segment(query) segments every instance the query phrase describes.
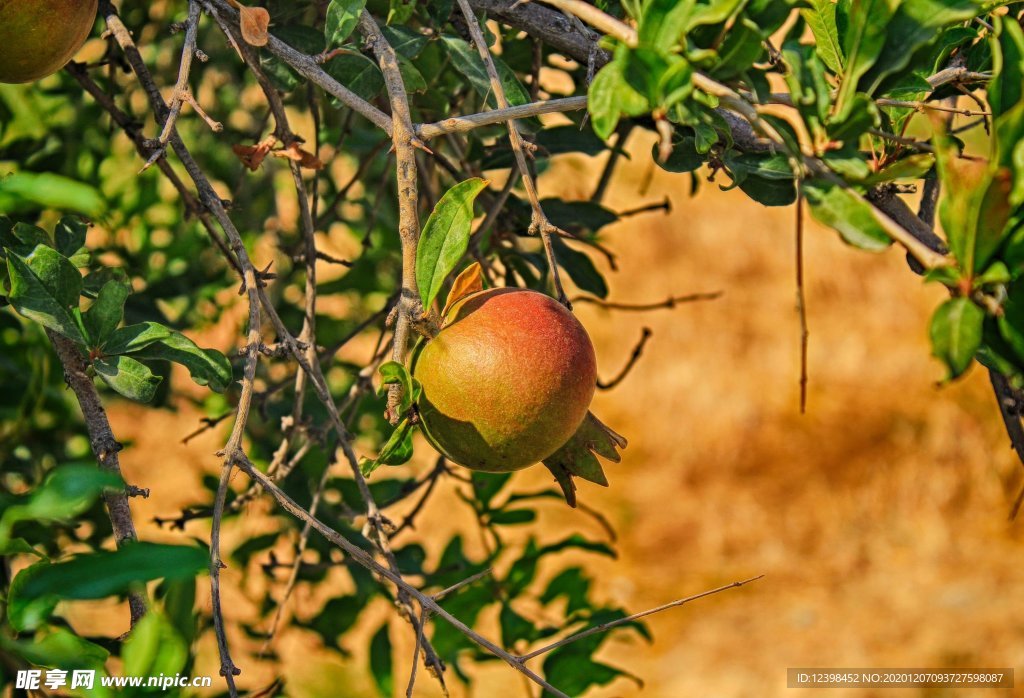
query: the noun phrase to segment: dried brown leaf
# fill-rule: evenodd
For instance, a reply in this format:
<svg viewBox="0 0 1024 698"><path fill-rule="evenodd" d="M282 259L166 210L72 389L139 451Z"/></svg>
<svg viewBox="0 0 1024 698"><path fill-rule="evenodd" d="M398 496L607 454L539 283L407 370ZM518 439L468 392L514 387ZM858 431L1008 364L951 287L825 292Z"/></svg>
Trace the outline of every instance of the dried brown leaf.
<svg viewBox="0 0 1024 698"><path fill-rule="evenodd" d="M450 308L459 300L470 294L483 290L482 273L481 267L478 262L474 262L459 274L454 281L445 306L441 314L442 318L446 316Z"/></svg>
<svg viewBox="0 0 1024 698"><path fill-rule="evenodd" d="M240 14L240 28L243 39L252 46L260 47L269 43L268 31L270 20L270 14L266 9L258 7L248 7L240 5L238 9Z"/></svg>

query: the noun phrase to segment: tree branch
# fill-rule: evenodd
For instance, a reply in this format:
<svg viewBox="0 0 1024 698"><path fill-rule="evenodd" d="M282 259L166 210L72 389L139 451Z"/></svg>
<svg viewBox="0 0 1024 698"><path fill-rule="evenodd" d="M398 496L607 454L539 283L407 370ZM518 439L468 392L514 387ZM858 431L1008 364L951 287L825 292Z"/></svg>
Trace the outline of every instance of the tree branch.
<svg viewBox="0 0 1024 698"><path fill-rule="evenodd" d="M47 329L47 334L63 367L66 382L74 393L82 411L92 450L101 468L122 478L118 453L123 448L115 438L105 411L92 379L87 372L88 364L72 341ZM137 535L126 491L106 490L103 495L117 546L137 540ZM134 590L128 593L131 626L135 625L146 613L147 603L145 592Z"/></svg>

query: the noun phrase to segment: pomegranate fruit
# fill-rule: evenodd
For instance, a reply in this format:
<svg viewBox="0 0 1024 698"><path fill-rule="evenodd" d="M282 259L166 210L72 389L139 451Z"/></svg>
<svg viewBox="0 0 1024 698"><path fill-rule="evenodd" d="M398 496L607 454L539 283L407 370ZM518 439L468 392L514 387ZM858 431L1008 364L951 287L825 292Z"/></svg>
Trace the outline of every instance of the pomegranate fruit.
<svg viewBox="0 0 1024 698"><path fill-rule="evenodd" d="M0 0L0 82L15 83L30 82L52 74L63 67L79 49L91 31L97 14L98 0Z"/></svg>
<svg viewBox="0 0 1024 698"><path fill-rule="evenodd" d="M468 468L490 472L504 472L522 469L549 457L571 439L585 418L596 387L596 360L593 345L583 326L568 310L552 298L538 292L503 287L473 293L457 301L447 313L447 321L437 336L424 345L412 372L423 388L417 405L424 432L433 445L449 459Z"/></svg>

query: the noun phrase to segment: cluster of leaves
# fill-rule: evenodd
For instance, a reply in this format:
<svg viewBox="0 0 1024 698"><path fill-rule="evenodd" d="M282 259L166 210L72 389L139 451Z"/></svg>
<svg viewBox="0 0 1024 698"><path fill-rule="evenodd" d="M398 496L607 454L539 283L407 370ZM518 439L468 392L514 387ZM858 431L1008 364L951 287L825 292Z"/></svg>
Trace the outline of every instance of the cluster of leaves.
<svg viewBox="0 0 1024 698"><path fill-rule="evenodd" d="M24 317L72 341L89 363L89 368L111 388L129 399L146 402L153 398L160 380L141 360L172 361L185 365L196 382L222 392L231 381L231 367L226 357L216 350L200 348L183 334L156 322L149 321L123 326L124 307L132 288L124 272L115 268L101 267L83 277L79 269L89 265L90 257L85 247L87 224L77 217L63 217L56 225L53 238L41 228L0 216L0 257L7 262L6 274L0 280L5 288L3 299ZM85 311L80 308L83 298L93 301Z"/></svg>
<svg viewBox="0 0 1024 698"><path fill-rule="evenodd" d="M31 665L65 670L88 669L104 674L111 649L119 649L125 673L133 675L177 674L191 667L192 657L189 648L197 632L194 610L195 576L208 566L208 551L200 547L128 542L116 551L94 551L68 556L65 551L75 543L88 542L76 535L82 516L101 509L97 504L103 492L125 488L120 478L89 463L66 463L50 470L43 481L19 495L0 494L0 554L6 561L17 557L30 561L15 573L12 566L5 564L3 571L5 586L3 630L0 634L0 677L10 683L13 676L4 674L12 667ZM150 581L163 579L156 591L155 605L118 648L108 639L76 634L59 611L61 603L117 597ZM98 682L85 695L103 697L113 693ZM133 690L130 695L147 695L146 689Z"/></svg>

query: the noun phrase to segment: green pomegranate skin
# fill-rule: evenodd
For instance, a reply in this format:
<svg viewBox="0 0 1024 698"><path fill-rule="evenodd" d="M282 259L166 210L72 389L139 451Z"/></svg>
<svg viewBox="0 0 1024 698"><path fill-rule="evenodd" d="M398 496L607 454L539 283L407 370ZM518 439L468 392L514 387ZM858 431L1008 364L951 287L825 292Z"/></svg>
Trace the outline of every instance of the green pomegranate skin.
<svg viewBox="0 0 1024 698"><path fill-rule="evenodd" d="M534 291L504 288L480 291L458 301L448 314L448 321L437 336L425 345L415 363L414 374L424 389L418 405L426 437L450 460L472 469L490 472L507 472L521 469L547 458L571 438L587 414L596 386L596 359L592 343L583 326L567 309L550 297Z"/></svg>
<svg viewBox="0 0 1024 698"><path fill-rule="evenodd" d="M98 0L0 0L0 83L22 83L37 80L61 69L79 49L91 31L97 14Z"/></svg>

